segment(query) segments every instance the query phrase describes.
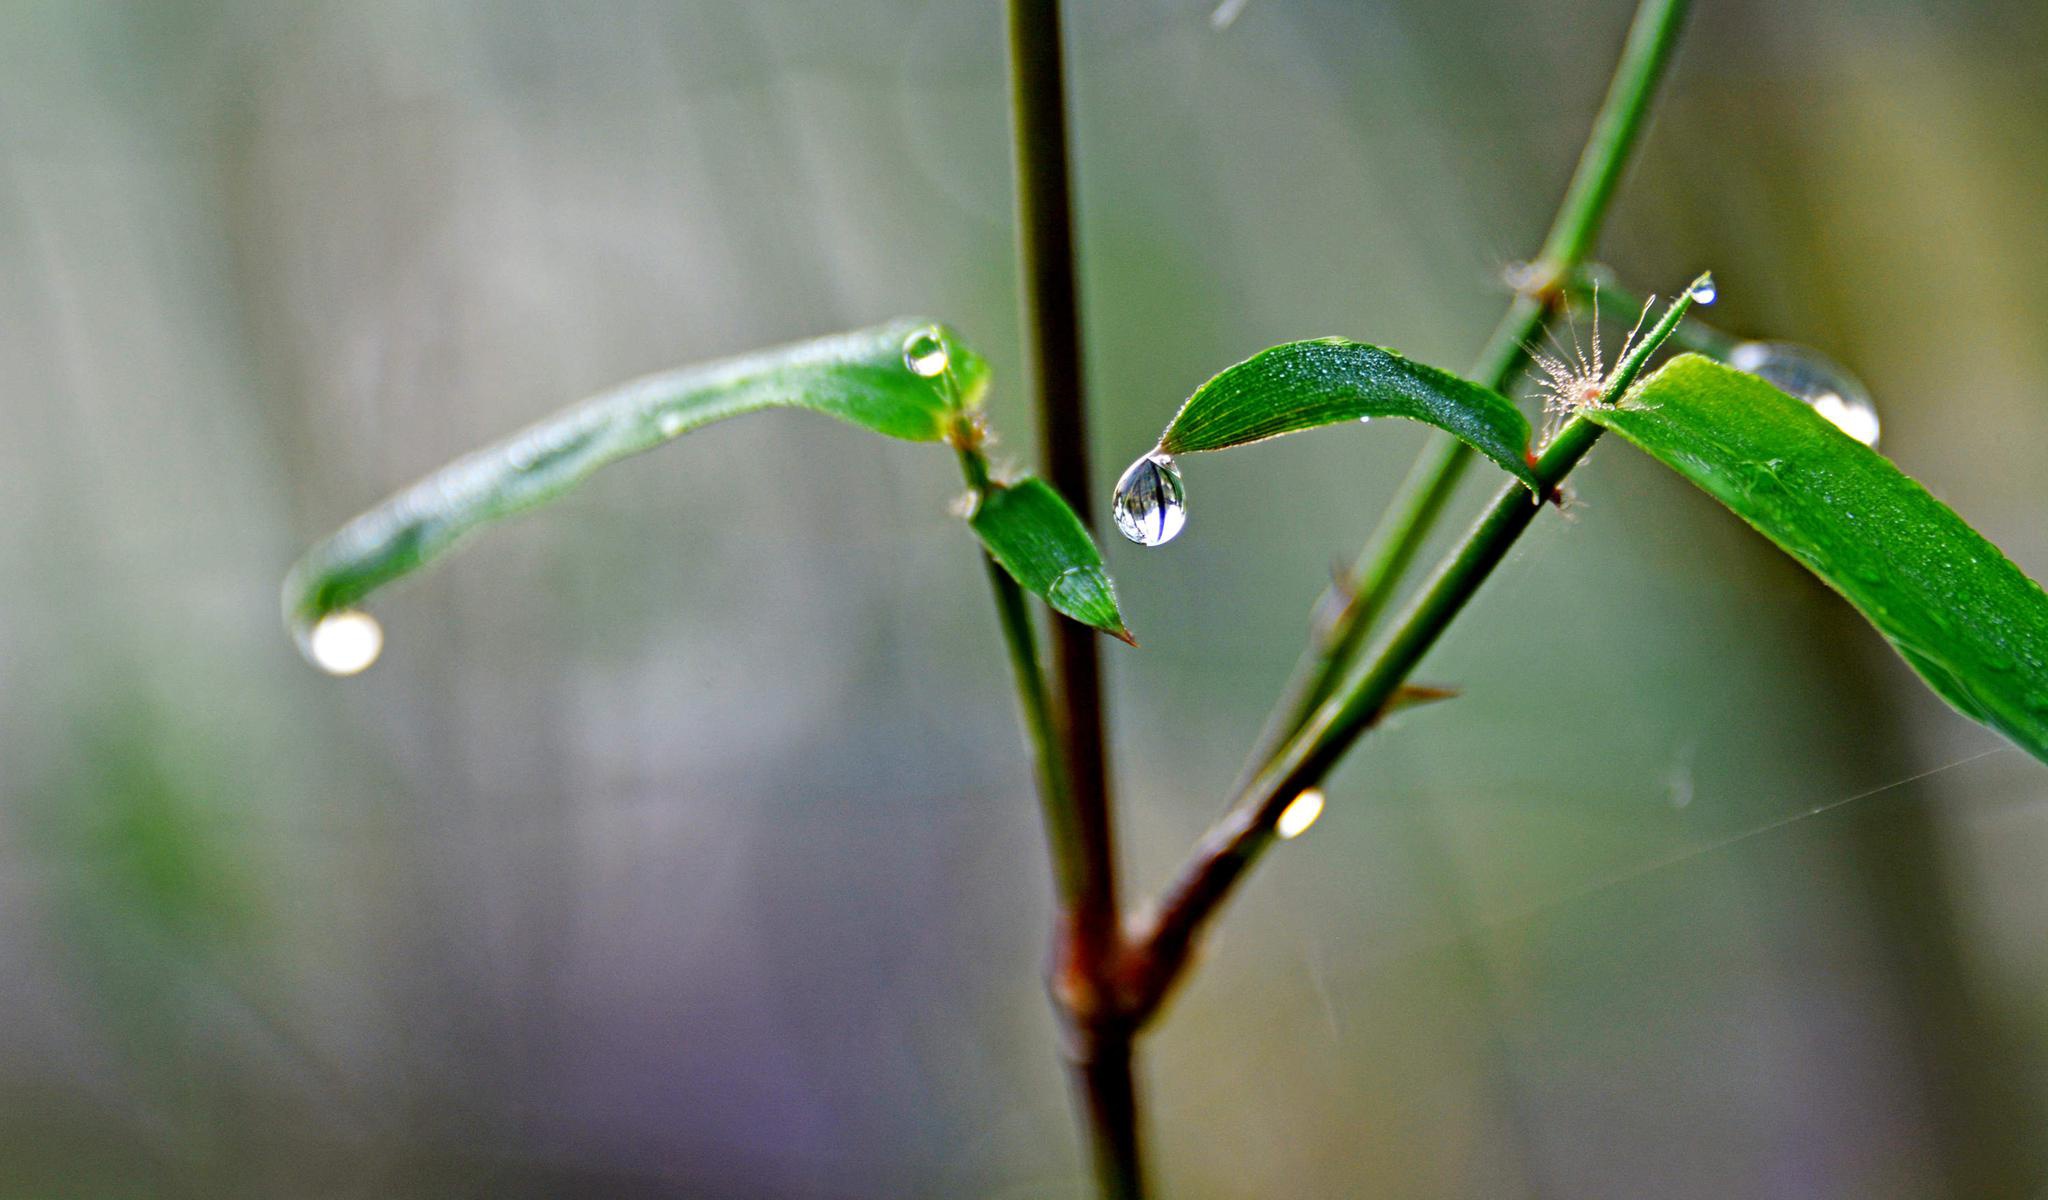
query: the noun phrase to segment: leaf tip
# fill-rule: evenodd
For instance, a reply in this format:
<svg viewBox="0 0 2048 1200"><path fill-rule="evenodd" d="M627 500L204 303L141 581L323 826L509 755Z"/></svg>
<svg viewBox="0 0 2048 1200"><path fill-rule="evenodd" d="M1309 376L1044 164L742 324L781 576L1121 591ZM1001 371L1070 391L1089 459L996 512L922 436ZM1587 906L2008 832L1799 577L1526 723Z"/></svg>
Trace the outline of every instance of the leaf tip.
<svg viewBox="0 0 2048 1200"><path fill-rule="evenodd" d="M1383 718L1403 709L1436 703L1456 698L1462 695L1462 688L1412 684L1404 684L1399 687L1381 708L1379 716Z"/></svg>

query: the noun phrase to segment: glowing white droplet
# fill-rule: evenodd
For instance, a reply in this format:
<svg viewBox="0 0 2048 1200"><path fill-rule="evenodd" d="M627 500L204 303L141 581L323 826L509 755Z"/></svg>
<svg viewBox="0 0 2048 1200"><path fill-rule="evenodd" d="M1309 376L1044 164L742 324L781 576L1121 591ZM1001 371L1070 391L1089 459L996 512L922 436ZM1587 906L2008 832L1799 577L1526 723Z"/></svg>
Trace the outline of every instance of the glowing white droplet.
<svg viewBox="0 0 2048 1200"><path fill-rule="evenodd" d="M324 617L312 629L306 640L306 653L314 664L331 675L350 676L365 670L377 660L383 645L381 625L369 614L355 610L343 610Z"/></svg>
<svg viewBox="0 0 2048 1200"><path fill-rule="evenodd" d="M1173 539L1184 527L1186 512L1185 491L1180 473L1172 458L1164 453L1154 452L1139 459L1127 469L1117 483L1112 502L1112 513L1118 529L1127 539L1149 547L1156 547Z"/></svg>
<svg viewBox="0 0 2048 1200"><path fill-rule="evenodd" d="M1815 411L1862 444L1874 447L1880 438L1881 424L1878 412L1865 386L1844 368L1813 349L1793 343L1752 341L1737 345L1728 356L1729 365L1762 378L1813 407Z"/></svg>
<svg viewBox="0 0 2048 1200"><path fill-rule="evenodd" d="M1835 393L1824 393L1811 401L1815 411L1852 437L1867 446L1874 446L1880 437L1880 422L1874 408L1866 404L1859 404Z"/></svg>
<svg viewBox="0 0 2048 1200"><path fill-rule="evenodd" d="M1281 840L1290 840L1305 832L1320 816L1325 806L1325 795L1321 789L1312 787L1300 792L1281 813L1276 823L1275 832Z"/></svg>
<svg viewBox="0 0 2048 1200"><path fill-rule="evenodd" d="M672 410L661 412L657 418L657 426L662 436L666 438L677 437L687 425L687 420L683 413Z"/></svg>
<svg viewBox="0 0 2048 1200"><path fill-rule="evenodd" d="M943 374L949 366L949 355L942 331L935 326L924 326L907 336L903 345L903 360L908 370L921 377L934 378Z"/></svg>
<svg viewBox="0 0 2048 1200"><path fill-rule="evenodd" d="M1717 288L1711 273L1703 273L1687 288L1687 295L1695 303L1701 305L1712 305L1717 299Z"/></svg>

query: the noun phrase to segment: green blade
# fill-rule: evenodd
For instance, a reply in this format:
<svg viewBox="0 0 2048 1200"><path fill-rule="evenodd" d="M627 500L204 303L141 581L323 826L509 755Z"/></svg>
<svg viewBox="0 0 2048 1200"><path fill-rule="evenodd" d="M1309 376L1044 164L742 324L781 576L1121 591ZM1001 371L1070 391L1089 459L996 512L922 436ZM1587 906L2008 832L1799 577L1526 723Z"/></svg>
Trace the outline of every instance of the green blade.
<svg viewBox="0 0 2048 1200"><path fill-rule="evenodd" d="M1454 375L1380 348L1335 337L1272 346L1225 370L1197 389L1166 429L1159 446L1167 455L1222 449L1294 432L1366 417L1402 417L1429 423L1463 440L1533 490L1536 485L1528 459L1532 431L1527 420L1508 398Z"/></svg>
<svg viewBox="0 0 2048 1200"><path fill-rule="evenodd" d="M1096 544L1069 505L1049 484L1033 476L1008 484L992 484L969 521L992 557L1026 589L1041 597L1056 610L1084 624L1135 644L1121 617L1113 587Z"/></svg>
<svg viewBox="0 0 2048 1200"><path fill-rule="evenodd" d="M2048 595L1997 549L1895 465L1764 381L1693 354L1675 358L1613 408L1589 408L1587 415L1692 481L1797 559L1858 609L1943 699L2048 762Z"/></svg>
<svg viewBox="0 0 2048 1200"><path fill-rule="evenodd" d="M719 420L771 408L789 407L815 410L887 436L918 441L942 440L952 418L952 403L977 404L987 384L987 364L953 336L940 330L951 379L920 376L905 362L906 340L937 327L920 320L900 320L876 328L798 343L758 353L645 377L583 401L494 445L463 457L357 518L309 551L290 571L282 589L285 620L302 642L320 618L355 604L379 587L424 566L478 527L555 499L603 466Z"/></svg>

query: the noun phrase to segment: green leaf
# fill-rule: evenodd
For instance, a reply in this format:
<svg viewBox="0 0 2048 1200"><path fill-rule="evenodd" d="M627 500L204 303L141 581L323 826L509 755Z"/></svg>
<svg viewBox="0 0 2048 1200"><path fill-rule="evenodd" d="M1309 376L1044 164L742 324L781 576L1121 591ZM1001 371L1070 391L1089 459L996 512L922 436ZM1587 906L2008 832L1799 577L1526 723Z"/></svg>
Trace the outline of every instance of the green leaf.
<svg viewBox="0 0 2048 1200"><path fill-rule="evenodd" d="M969 522L993 558L1025 588L1046 600L1052 608L1084 624L1136 644L1121 617L1113 587L1096 544L1069 505L1049 484L1033 476L1007 484L990 484Z"/></svg>
<svg viewBox="0 0 2048 1200"><path fill-rule="evenodd" d="M1612 408L1589 408L1585 413L1702 488L1806 566L1861 611L1935 691L1962 712L1995 728L2048 762L2048 595L1990 543L1892 463L1765 381L1691 354L1672 360Z"/></svg>
<svg viewBox="0 0 2048 1200"><path fill-rule="evenodd" d="M1168 454L1224 449L1289 433L1366 417L1401 417L1427 422L1458 437L1535 491L1537 485L1528 459L1532 431L1527 420L1508 398L1454 375L1381 348L1335 337L1274 345L1225 370L1197 389L1166 429L1159 448Z"/></svg>
<svg viewBox="0 0 2048 1200"><path fill-rule="evenodd" d="M954 405L977 405L988 381L986 363L949 333L925 321L906 319L875 328L798 343L735 358L648 376L583 401L494 445L460 459L360 516L308 552L289 573L282 592L286 621L302 641L322 616L354 605L378 587L419 569L481 525L540 505L563 494L601 467L716 421L769 408L788 407L815 410L890 437L919 441L941 441L952 423ZM939 332L950 371L937 379L920 376L905 364L906 339Z"/></svg>

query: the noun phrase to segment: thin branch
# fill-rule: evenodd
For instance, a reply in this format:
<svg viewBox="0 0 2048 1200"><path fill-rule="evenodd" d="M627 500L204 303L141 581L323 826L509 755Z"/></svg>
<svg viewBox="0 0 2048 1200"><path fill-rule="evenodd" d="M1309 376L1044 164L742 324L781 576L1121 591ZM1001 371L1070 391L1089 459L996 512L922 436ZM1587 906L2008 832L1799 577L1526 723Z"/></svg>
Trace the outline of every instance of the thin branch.
<svg viewBox="0 0 2048 1200"><path fill-rule="evenodd" d="M1052 686L1070 822L1047 831L1072 843L1055 856L1073 859L1077 872L1071 893L1062 897L1050 984L1069 1027L1070 1067L1103 1196L1135 1199L1143 1194L1136 1100L1129 1035L1110 985L1124 951L1097 634L1073 622L1054 621ZM1026 347L1046 477L1091 527L1094 508L1088 458L1060 15L1057 0L1007 0L1014 158Z"/></svg>
<svg viewBox="0 0 2048 1200"><path fill-rule="evenodd" d="M1154 1012L1182 973L1194 940L1258 855L1274 840L1278 816L1302 790L1316 785L1386 709L1420 661L1490 575L1541 508L1518 482L1506 486L1394 627L1372 662L1347 679L1239 796L1145 918L1128 961L1127 985L1136 997L1141 1020ZM1534 468L1542 498L1555 499L1558 486L1598 439L1603 429L1581 415L1571 419L1548 445ZM1644 340L1614 369L1606 396L1612 400L1626 392L1690 306L1690 294L1680 294Z"/></svg>
<svg viewBox="0 0 2048 1200"><path fill-rule="evenodd" d="M1046 688L1037 639L1025 593L1015 579L985 552L983 558L1010 662L1019 713L1032 754L1034 774L1043 814L1058 900L1062 907L1072 903L1080 888L1083 869L1075 850L1079 842L1073 831L1072 805L1055 721ZM964 478L977 504L986 496L990 483L989 465L980 445L980 438L969 417L956 431L953 439Z"/></svg>
<svg viewBox="0 0 2048 1200"><path fill-rule="evenodd" d="M1044 466L1048 479L1092 528L1093 507L1088 465L1058 5L1052 0L1010 0L1009 17L1020 256L1029 363ZM1062 720L1060 732L1087 876L1070 917L1087 959L1105 963L1117 950L1119 924L1098 653L1100 638L1072 621L1052 624L1054 701Z"/></svg>
<svg viewBox="0 0 2048 1200"><path fill-rule="evenodd" d="M1496 391L1508 391L1528 361L1528 349L1563 296L1565 281L1590 252L1644 123L1654 90L1669 66L1689 0L1641 0L1614 75L1553 223L1515 298L1480 355L1470 377ZM1418 457L1349 576L1318 603L1316 611L1332 614L1316 634L1257 742L1247 773L1269 766L1278 747L1304 723L1349 668L1438 523L1473 457L1465 443L1440 434Z"/></svg>

